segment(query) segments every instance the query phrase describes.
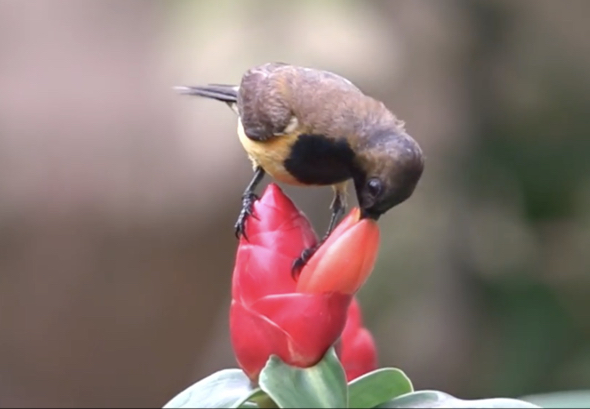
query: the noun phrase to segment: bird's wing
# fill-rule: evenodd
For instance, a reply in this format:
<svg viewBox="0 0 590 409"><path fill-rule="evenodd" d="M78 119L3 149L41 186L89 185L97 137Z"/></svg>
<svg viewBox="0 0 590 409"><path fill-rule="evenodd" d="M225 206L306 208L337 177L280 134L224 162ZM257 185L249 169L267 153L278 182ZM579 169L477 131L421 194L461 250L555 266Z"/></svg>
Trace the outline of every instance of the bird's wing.
<svg viewBox="0 0 590 409"><path fill-rule="evenodd" d="M289 134L297 130L298 126L297 118L293 114L288 90L289 86L289 66L282 63L270 63L251 68L242 77L238 94L238 108L245 135L250 139L256 141L267 141L276 137Z"/></svg>
<svg viewBox="0 0 590 409"><path fill-rule="evenodd" d="M237 102L239 87L235 85L215 84L211 84L204 86L179 86L174 89L183 94L197 96L214 99L224 102L236 113L238 113Z"/></svg>
<svg viewBox="0 0 590 409"><path fill-rule="evenodd" d="M281 120L282 110L277 110L272 98L267 101L257 99L258 103L262 102L262 106L253 106L253 102L248 102L251 95L259 96L260 92L255 86L252 90L252 82L244 81L247 85L245 94L240 101L240 86L235 85L217 84L209 84L205 86L178 86L173 88L181 94L203 97L225 102L241 119L240 125L243 129L245 137L255 141L265 141L277 136L284 134L286 130L294 129L297 125L296 118L288 114L286 125L277 124L277 120ZM252 79L251 75L245 78ZM244 100L246 106L244 109Z"/></svg>

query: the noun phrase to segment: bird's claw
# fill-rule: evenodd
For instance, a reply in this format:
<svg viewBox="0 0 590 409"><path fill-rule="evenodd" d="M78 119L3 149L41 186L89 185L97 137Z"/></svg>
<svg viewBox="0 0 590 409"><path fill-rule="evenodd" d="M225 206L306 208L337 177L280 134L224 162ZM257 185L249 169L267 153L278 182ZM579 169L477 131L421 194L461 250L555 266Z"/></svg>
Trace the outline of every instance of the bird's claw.
<svg viewBox="0 0 590 409"><path fill-rule="evenodd" d="M242 198L242 208L239 215L238 219L234 226L236 238L244 237L248 241L245 228L246 219L250 216L257 218L253 213L253 206L255 202L258 198L256 194L252 192L245 194Z"/></svg>
<svg viewBox="0 0 590 409"><path fill-rule="evenodd" d="M293 261L291 272L293 279L296 279L299 275L302 269L316 251L319 247L319 244L314 246L304 249L299 257Z"/></svg>

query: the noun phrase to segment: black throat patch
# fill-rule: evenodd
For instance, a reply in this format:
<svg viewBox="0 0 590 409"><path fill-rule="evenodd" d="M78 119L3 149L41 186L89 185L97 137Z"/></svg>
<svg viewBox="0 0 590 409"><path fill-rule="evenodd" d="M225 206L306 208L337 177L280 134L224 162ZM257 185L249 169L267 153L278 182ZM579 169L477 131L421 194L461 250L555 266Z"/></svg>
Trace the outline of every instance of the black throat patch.
<svg viewBox="0 0 590 409"><path fill-rule="evenodd" d="M286 170L300 182L304 184L317 185L329 185L342 182L352 177L354 162L354 153L347 141L343 138L334 139L326 137L322 135L310 134L302 134L297 139L291 150L289 157L284 162L284 166Z"/></svg>

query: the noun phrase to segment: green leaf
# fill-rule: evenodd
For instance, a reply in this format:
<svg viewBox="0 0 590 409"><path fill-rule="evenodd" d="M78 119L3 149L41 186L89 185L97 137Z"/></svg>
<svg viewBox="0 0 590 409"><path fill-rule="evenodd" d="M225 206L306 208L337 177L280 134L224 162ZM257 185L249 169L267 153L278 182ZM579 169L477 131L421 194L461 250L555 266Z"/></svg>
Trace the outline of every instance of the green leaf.
<svg viewBox="0 0 590 409"><path fill-rule="evenodd" d="M555 392L551 393L530 395L519 398L544 408L590 408L590 390L578 390L576 391L571 391Z"/></svg>
<svg viewBox="0 0 590 409"><path fill-rule="evenodd" d="M181 392L164 405L163 408L229 408L238 407L246 401L257 392L249 379L241 369L226 369L215 373L190 386Z"/></svg>
<svg viewBox="0 0 590 409"><path fill-rule="evenodd" d="M497 398L473 400L464 400L456 398L444 392L427 390L423 391L413 392L396 398L384 404L378 406L378 408L537 408L538 406L532 404L521 400L504 398Z"/></svg>
<svg viewBox="0 0 590 409"><path fill-rule="evenodd" d="M271 356L260 375L259 381L261 389L266 392L277 405L282 408L346 408L348 403L346 378L344 370L332 347L319 362L314 367L304 368L299 368L287 365L277 356Z"/></svg>
<svg viewBox="0 0 590 409"><path fill-rule="evenodd" d="M394 368L382 368L364 375L350 382L349 387L349 408L371 408L388 401L396 397L413 391L412 383L405 373L398 369Z"/></svg>

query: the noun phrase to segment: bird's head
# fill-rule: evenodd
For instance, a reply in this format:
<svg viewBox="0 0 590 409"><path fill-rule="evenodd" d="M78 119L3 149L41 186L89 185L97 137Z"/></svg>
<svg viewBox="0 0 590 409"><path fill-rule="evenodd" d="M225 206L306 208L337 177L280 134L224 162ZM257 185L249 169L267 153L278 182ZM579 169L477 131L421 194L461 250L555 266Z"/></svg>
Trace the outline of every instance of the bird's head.
<svg viewBox="0 0 590 409"><path fill-rule="evenodd" d="M401 129L396 128L376 131L367 139L358 158L357 170L354 180L359 206L361 210L361 218L371 218L376 220L390 209L408 199L412 194L422 174L424 166L424 156L418 143Z"/></svg>

